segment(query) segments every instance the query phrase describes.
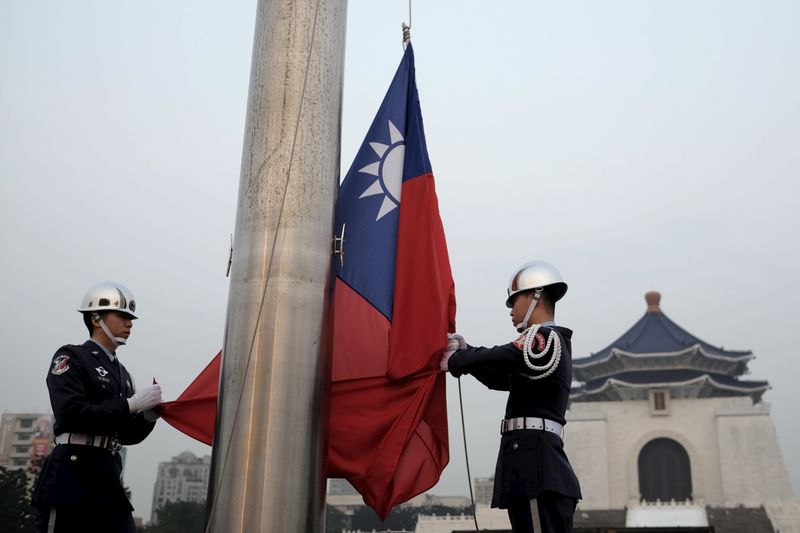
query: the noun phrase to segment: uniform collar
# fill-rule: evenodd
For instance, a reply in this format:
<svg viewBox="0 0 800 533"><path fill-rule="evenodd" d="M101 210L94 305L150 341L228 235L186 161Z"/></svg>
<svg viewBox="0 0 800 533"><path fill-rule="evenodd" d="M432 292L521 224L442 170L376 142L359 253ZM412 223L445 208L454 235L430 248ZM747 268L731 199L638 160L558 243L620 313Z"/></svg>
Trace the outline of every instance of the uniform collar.
<svg viewBox="0 0 800 533"><path fill-rule="evenodd" d="M103 345L90 338L88 342L91 342L100 348L106 355L112 363L113 363L117 360L116 355L106 349Z"/></svg>

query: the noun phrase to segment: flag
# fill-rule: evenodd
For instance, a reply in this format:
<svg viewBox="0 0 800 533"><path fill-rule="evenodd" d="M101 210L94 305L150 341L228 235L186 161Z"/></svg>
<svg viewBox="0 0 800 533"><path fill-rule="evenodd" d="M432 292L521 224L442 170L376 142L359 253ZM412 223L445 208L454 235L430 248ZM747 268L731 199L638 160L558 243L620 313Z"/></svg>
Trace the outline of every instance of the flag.
<svg viewBox="0 0 800 533"><path fill-rule="evenodd" d="M347 478L383 520L393 508L436 484L449 459L445 386L445 375L438 367L448 331L455 331L455 300L453 283L431 168L427 152L415 80L413 51L410 44L365 139L340 187L335 224L336 234L344 236L342 261L334 259L331 398L328 424L327 477ZM163 418L179 430L209 445L213 441L221 354L217 355L180 397L157 408Z"/></svg>
<svg viewBox="0 0 800 533"><path fill-rule="evenodd" d="M415 79L413 48L409 43L396 74L348 173L340 186L334 230L339 237L343 236L341 260L334 260L332 378L329 426L328 477L345 477L361 494L366 502L383 519L397 505L434 486L449 459L444 375L438 367L448 331L455 331L455 306L454 287L424 133Z"/></svg>
<svg viewBox="0 0 800 533"><path fill-rule="evenodd" d="M217 400L221 357L220 351L199 375L175 401L165 402L154 409L169 424L186 434L208 445L212 445L215 428Z"/></svg>

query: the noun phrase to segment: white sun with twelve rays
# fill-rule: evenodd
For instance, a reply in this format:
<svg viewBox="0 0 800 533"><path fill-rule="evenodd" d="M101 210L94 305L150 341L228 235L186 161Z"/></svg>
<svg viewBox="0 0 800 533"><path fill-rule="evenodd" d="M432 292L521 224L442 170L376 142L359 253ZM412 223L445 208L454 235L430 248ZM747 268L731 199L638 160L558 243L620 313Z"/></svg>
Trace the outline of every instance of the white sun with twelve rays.
<svg viewBox="0 0 800 533"><path fill-rule="evenodd" d="M377 221L400 205L405 149L405 142L401 133L391 121L387 121L388 125L391 145L387 145L379 142L369 142L370 146L380 159L362 168L359 172L369 174L377 178L358 198L363 198L378 195L383 195L383 200L375 220Z"/></svg>

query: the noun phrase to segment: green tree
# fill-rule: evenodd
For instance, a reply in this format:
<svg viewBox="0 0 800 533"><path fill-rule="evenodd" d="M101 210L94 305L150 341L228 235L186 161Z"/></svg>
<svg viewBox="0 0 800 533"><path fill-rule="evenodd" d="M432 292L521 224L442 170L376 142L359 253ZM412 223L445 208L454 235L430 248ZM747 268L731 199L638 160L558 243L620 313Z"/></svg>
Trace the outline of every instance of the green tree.
<svg viewBox="0 0 800 533"><path fill-rule="evenodd" d="M142 533L203 533L204 529L205 509L205 503L187 502L169 502L158 508L158 523L149 525L142 529Z"/></svg>
<svg viewBox="0 0 800 533"><path fill-rule="evenodd" d="M361 506L356 509L353 514L351 523L354 530L369 531L402 530L411 531L415 530L417 515L420 509L411 507L401 506L393 508L385 520L381 521L372 509L366 506Z"/></svg>
<svg viewBox="0 0 800 533"><path fill-rule="evenodd" d="M470 510L463 508L454 508L440 505L415 507L403 505L393 508L383 523L371 508L363 506L356 509L351 519L351 528L356 530L369 531L401 530L412 531L416 528L418 514L435 515L459 515L463 513L472 515Z"/></svg>
<svg viewBox="0 0 800 533"><path fill-rule="evenodd" d="M350 529L350 517L335 507L330 505L326 505L325 529L326 533L340 533L346 529Z"/></svg>
<svg viewBox="0 0 800 533"><path fill-rule="evenodd" d="M420 508L419 514L442 516L448 515L453 516L464 514L472 516L472 509L469 507L452 507L441 505L432 505L430 506L425 506Z"/></svg>
<svg viewBox="0 0 800 533"><path fill-rule="evenodd" d="M25 470L10 470L4 467L0 467L0 528L3 533L26 533L34 531L34 510L30 504L31 489L29 479Z"/></svg>

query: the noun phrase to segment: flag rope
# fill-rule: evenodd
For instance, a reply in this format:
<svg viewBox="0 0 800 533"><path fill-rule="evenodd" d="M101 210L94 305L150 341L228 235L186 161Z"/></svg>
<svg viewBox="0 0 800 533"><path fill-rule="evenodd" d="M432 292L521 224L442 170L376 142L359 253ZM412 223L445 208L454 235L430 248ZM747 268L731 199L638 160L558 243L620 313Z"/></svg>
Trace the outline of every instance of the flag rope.
<svg viewBox="0 0 800 533"><path fill-rule="evenodd" d="M409 13L408 26L404 22L401 27L403 36L402 43L403 49L405 50L410 42L410 32L412 21L412 0L409 0L408 5L408 15Z"/></svg>
<svg viewBox="0 0 800 533"><path fill-rule="evenodd" d="M245 385L250 369L255 341L263 310L276 248L275 243L273 243L267 265L266 275L257 317L255 322L243 378L238 393L234 418L227 444L220 474L220 481L225 477L231 446L231 438L239 421L239 413L242 401ZM281 240L285 235L281 223L294 160L296 143L305 99L307 82L315 40L317 22L321 0L317 0L311 32L311 39L303 81L299 105L287 170L287 174L280 206L278 213L276 236L279 232ZM203 533L208 533L211 523L210 519L217 504L220 490L215 490L213 501L207 513L207 521ZM265 234L265 239L270 238ZM227 335L227 323L226 325L226 337Z"/></svg>
<svg viewBox="0 0 800 533"><path fill-rule="evenodd" d="M473 492L468 454L467 443L462 395L461 380L459 376L457 379L458 383L459 401L463 440L464 444L466 468L467 472L470 498L473 514L473 518L475 526L475 530L480 532L477 520L476 507Z"/></svg>

